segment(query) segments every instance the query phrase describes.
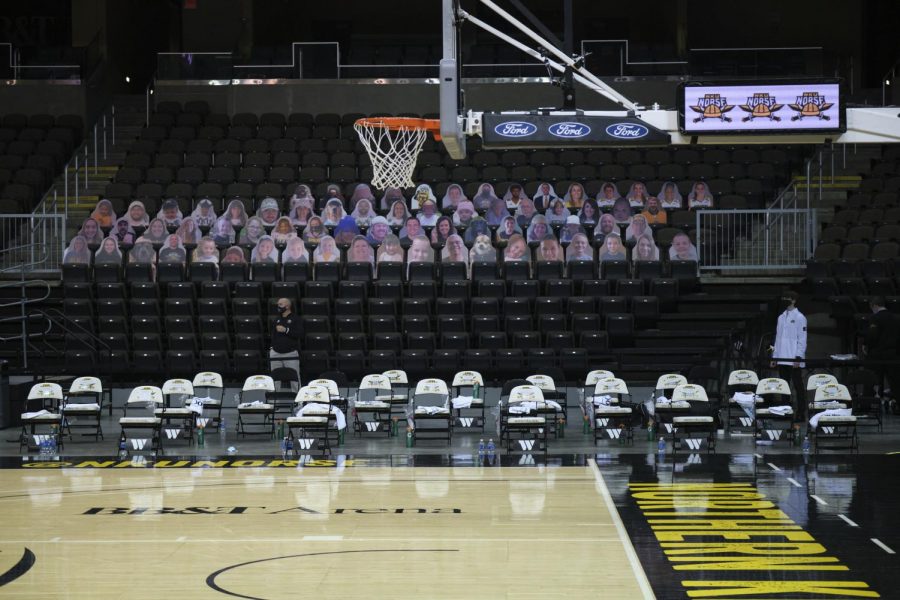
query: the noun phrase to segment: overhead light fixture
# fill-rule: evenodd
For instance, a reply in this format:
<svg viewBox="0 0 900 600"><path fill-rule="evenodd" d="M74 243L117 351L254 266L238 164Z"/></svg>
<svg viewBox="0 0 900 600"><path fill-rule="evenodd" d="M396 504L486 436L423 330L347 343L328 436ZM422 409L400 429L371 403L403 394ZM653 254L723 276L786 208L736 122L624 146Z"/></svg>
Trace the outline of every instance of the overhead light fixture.
<svg viewBox="0 0 900 600"><path fill-rule="evenodd" d="M130 76L125 75L125 81L126 83L130 83L131 81Z"/></svg>

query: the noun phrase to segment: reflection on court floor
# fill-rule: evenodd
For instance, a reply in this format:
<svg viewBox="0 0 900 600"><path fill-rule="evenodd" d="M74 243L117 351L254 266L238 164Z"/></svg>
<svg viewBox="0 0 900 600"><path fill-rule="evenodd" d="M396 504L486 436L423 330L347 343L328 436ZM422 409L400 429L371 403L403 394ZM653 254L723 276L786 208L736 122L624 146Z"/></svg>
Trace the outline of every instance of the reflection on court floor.
<svg viewBox="0 0 900 600"><path fill-rule="evenodd" d="M243 597L256 598L314 597L319 598L581 598L590 597L629 598L649 597L649 589L607 506L596 470L589 467L523 468L459 468L445 467L288 470L249 467L241 469L8 469L0 471L0 505L6 525L0 547L0 567L6 574L3 592L17 598L60 596L79 598Z"/></svg>

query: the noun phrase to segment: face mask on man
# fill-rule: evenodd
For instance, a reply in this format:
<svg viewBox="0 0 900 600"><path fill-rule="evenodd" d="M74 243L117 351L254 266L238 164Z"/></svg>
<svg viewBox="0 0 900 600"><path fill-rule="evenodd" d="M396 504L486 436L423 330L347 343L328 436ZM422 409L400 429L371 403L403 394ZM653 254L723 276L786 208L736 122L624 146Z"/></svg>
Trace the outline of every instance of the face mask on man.
<svg viewBox="0 0 900 600"><path fill-rule="evenodd" d="M279 305L277 306L278 312L282 315L286 313L289 309L286 305Z"/></svg>

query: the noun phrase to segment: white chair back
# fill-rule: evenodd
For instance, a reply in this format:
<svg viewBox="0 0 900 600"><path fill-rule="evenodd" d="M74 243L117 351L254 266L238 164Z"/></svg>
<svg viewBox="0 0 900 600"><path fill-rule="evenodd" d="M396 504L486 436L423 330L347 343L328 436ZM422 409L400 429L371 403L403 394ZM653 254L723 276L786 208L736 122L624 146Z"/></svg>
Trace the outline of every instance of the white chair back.
<svg viewBox="0 0 900 600"><path fill-rule="evenodd" d="M691 403L696 402L709 402L707 394L705 390L702 386L694 384L683 384L674 388L672 399L673 402L687 402Z"/></svg>
<svg viewBox="0 0 900 600"><path fill-rule="evenodd" d="M600 370L593 370L589 372L585 380L585 387L589 387L594 386L600 381L606 379L615 378L613 372L606 370L598 369Z"/></svg>
<svg viewBox="0 0 900 600"><path fill-rule="evenodd" d="M815 373L817 374L810 375L807 381L806 391L814 390L826 384L838 383L837 379L834 375L822 373Z"/></svg>
<svg viewBox="0 0 900 600"><path fill-rule="evenodd" d="M61 386L56 383L45 382L33 385L28 394L28 400L55 400L58 402L62 400L63 396L63 392Z"/></svg>
<svg viewBox="0 0 900 600"><path fill-rule="evenodd" d="M334 399L340 397L339 389L337 383L333 380L329 379L319 378L308 382L308 385L317 385L325 387L328 391L330 396Z"/></svg>
<svg viewBox="0 0 900 600"><path fill-rule="evenodd" d="M176 378L165 381L162 387L162 391L164 395L193 395L194 391L192 383L185 379Z"/></svg>
<svg viewBox="0 0 900 600"><path fill-rule="evenodd" d="M851 396L847 386L837 383L826 383L816 389L814 400L816 402L851 402Z"/></svg>
<svg viewBox="0 0 900 600"><path fill-rule="evenodd" d="M619 378L609 378L597 382L594 389L594 396L605 395L628 395L629 391L625 382Z"/></svg>
<svg viewBox="0 0 900 600"><path fill-rule="evenodd" d="M102 394L102 384L99 378L91 376L83 376L75 379L72 383L69 389L69 395L90 394Z"/></svg>
<svg viewBox="0 0 900 600"><path fill-rule="evenodd" d="M318 385L308 385L301 388L297 393L294 400L295 404L319 403L324 404L331 404L331 398L328 390L326 387Z"/></svg>
<svg viewBox="0 0 900 600"><path fill-rule="evenodd" d="M765 378L759 381L757 385L756 392L757 395L762 396L766 394L791 395L789 384L784 379L774 378Z"/></svg>
<svg viewBox="0 0 900 600"><path fill-rule="evenodd" d="M534 385L520 385L515 387L510 391L509 398L509 404L524 402L543 402L544 399L542 390L538 387Z"/></svg>
<svg viewBox="0 0 900 600"><path fill-rule="evenodd" d="M478 371L466 370L464 371L460 371L455 374L451 384L453 387L474 386L476 383L483 387L484 384L482 376Z"/></svg>
<svg viewBox="0 0 900 600"><path fill-rule="evenodd" d="M664 374L659 377L656 384L655 390L668 390L675 389L677 386L689 383L684 375L673 373L667 373L669 374Z"/></svg>
<svg viewBox="0 0 900 600"><path fill-rule="evenodd" d="M756 386L759 382L758 376L754 371L745 369L740 369L734 370L729 374L727 385L731 386L744 385L751 386L749 385Z"/></svg>
<svg viewBox="0 0 900 600"><path fill-rule="evenodd" d="M255 391L274 392L275 388L273 379L267 375L254 375L247 378L244 383L242 389L243 392Z"/></svg>
<svg viewBox="0 0 900 600"><path fill-rule="evenodd" d="M525 378L530 383L540 388L544 392L555 392L556 388L555 383L552 377L545 375L532 375Z"/></svg>
<svg viewBox="0 0 900 600"><path fill-rule="evenodd" d="M193 379L192 384L195 388L199 387L214 388L223 388L224 386L222 377L219 373L213 372L200 372Z"/></svg>
<svg viewBox="0 0 900 600"><path fill-rule="evenodd" d="M392 388L390 379L385 374L371 374L363 376L359 386L359 391L368 390L381 390L390 393Z"/></svg>
<svg viewBox="0 0 900 600"><path fill-rule="evenodd" d="M396 385L404 385L409 383L409 381L406 372L403 370L396 369L392 370L384 371L383 375L388 378L391 384Z"/></svg>
<svg viewBox="0 0 900 600"><path fill-rule="evenodd" d="M155 386L140 386L133 389L130 393L126 403L130 405L162 404L164 401L163 394L160 388Z"/></svg>

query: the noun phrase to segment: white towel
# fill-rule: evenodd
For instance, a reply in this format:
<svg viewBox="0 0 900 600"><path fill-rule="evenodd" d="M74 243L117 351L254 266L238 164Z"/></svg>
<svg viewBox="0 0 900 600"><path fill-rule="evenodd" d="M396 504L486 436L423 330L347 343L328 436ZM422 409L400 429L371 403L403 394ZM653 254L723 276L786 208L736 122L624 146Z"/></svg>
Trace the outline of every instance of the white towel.
<svg viewBox="0 0 900 600"><path fill-rule="evenodd" d="M538 410L538 408L544 408L549 407L559 411L562 409L560 404L554 401L549 400L545 400L541 403L535 402L523 402L513 403L509 405L508 412L511 414L526 414Z"/></svg>
<svg viewBox="0 0 900 600"><path fill-rule="evenodd" d="M203 411L204 405L206 399L198 397L193 397L189 405L190 410L198 415L202 415Z"/></svg>
<svg viewBox="0 0 900 600"><path fill-rule="evenodd" d="M440 413L446 410L445 407L435 406L424 406L422 407L416 407L416 411L422 413L429 414L427 415L432 415Z"/></svg>
<svg viewBox="0 0 900 600"><path fill-rule="evenodd" d="M452 403L453 409L461 409L470 408L474 399L473 396L459 396L452 399Z"/></svg>
<svg viewBox="0 0 900 600"><path fill-rule="evenodd" d="M39 410L41 411L21 413L21 419L25 420L30 419L41 416L51 414L48 410Z"/></svg>
<svg viewBox="0 0 900 600"><path fill-rule="evenodd" d="M256 400L256 401L241 403L238 406L238 408L245 408L262 406L266 404L266 402L260 400Z"/></svg>
<svg viewBox="0 0 900 600"><path fill-rule="evenodd" d="M612 396L606 395L601 395L599 396L593 396L592 400L593 400L594 405L602 405L607 406L613 403L613 399Z"/></svg>
<svg viewBox="0 0 900 600"><path fill-rule="evenodd" d="M816 414L812 416L809 420L810 425L815 429L817 427L819 419L823 416L851 416L851 409L845 409L829 409Z"/></svg>
<svg viewBox="0 0 900 600"><path fill-rule="evenodd" d="M778 406L774 406L769 408L769 412L775 415L784 416L793 414L793 410L791 406L785 405Z"/></svg>
<svg viewBox="0 0 900 600"><path fill-rule="evenodd" d="M755 417L755 410L756 402L759 397L755 394L750 392L737 392L732 396L735 401L743 410L748 417L753 418Z"/></svg>
<svg viewBox="0 0 900 600"><path fill-rule="evenodd" d="M346 428L346 419L343 411L336 407L336 406L318 403L307 403L298 410L297 414L298 418L304 416L304 413L310 410L323 411L330 408L330 413L335 415L335 422L338 430L342 430Z"/></svg>

